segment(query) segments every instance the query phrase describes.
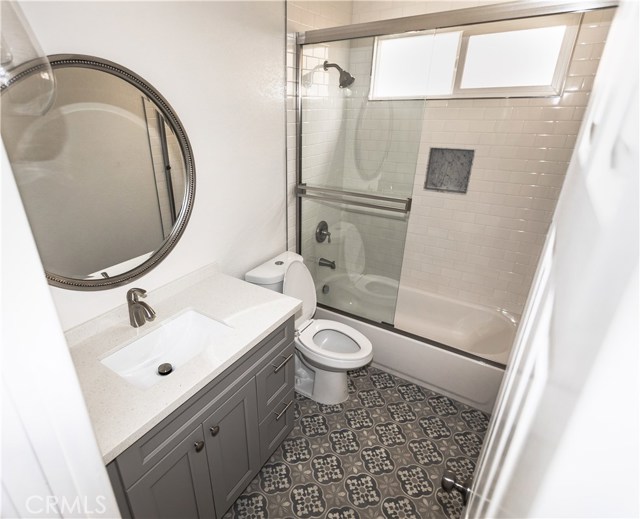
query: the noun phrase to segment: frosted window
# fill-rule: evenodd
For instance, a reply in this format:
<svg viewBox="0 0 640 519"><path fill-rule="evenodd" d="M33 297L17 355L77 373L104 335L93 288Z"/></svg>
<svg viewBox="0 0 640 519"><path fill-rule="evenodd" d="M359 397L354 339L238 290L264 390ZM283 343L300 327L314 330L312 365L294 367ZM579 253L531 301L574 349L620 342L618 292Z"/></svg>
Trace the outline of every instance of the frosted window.
<svg viewBox="0 0 640 519"><path fill-rule="evenodd" d="M431 58L428 85L426 95L438 95L449 94L452 92L456 69L460 41L462 32L448 32L434 35L433 54Z"/></svg>
<svg viewBox="0 0 640 519"><path fill-rule="evenodd" d="M555 96L561 94L581 19L580 13L563 14L483 23L376 38L370 95L370 99L461 98Z"/></svg>
<svg viewBox="0 0 640 519"><path fill-rule="evenodd" d="M552 85L566 30L565 25L532 29L471 36L469 38L461 84L461 89L482 88L490 88Z"/></svg>
<svg viewBox="0 0 640 519"><path fill-rule="evenodd" d="M411 36L377 39L376 54L371 95L372 99L389 98L410 98L451 94L455 75L455 69L461 32L450 32L438 34L430 33Z"/></svg>

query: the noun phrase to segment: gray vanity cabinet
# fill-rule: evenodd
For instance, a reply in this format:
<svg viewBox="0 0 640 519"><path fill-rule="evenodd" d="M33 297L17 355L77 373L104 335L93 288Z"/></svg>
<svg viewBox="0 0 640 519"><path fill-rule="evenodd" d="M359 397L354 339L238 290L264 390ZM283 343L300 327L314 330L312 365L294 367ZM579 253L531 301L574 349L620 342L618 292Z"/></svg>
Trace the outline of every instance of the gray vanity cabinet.
<svg viewBox="0 0 640 519"><path fill-rule="evenodd" d="M200 425L126 492L136 518L176 519L190 517L216 517L209 476L209 468L204 447L204 434Z"/></svg>
<svg viewBox="0 0 640 519"><path fill-rule="evenodd" d="M256 395L255 382L253 378L216 410L203 424L206 436L206 449L208 457L215 503L218 510L227 510L261 467L259 453L258 423L256 413Z"/></svg>
<svg viewBox="0 0 640 519"><path fill-rule="evenodd" d="M293 320L289 319L258 345L117 457L107 468L123 518L195 518L220 519L259 471L261 467L293 427L294 348L293 339Z"/></svg>

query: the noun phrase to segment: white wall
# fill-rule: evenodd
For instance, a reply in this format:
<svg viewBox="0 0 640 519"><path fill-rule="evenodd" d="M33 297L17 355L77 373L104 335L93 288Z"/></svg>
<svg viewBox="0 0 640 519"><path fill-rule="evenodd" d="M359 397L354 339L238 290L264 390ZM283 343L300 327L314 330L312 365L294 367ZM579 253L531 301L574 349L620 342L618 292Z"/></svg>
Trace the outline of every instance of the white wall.
<svg viewBox="0 0 640 519"><path fill-rule="evenodd" d="M222 271L236 276L285 249L285 150L284 1L227 2L213 1L187 2L51 2L23 2L22 7L45 53L83 53L109 59L135 71L158 89L175 109L188 134L194 152L197 182L194 210L184 235L172 253L153 272L123 287L99 292L81 292L51 288L63 327L68 329L125 302L125 292L133 286L153 289L212 262L217 263Z"/></svg>

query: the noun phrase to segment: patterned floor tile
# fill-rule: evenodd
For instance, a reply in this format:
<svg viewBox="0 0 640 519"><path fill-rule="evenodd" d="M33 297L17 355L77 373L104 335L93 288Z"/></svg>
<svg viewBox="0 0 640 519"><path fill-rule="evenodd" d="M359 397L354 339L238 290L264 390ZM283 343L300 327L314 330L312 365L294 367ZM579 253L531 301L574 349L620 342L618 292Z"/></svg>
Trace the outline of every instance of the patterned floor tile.
<svg viewBox="0 0 640 519"><path fill-rule="evenodd" d="M296 394L295 427L224 517L224 519L308 519L312 518L335 519L458 519L462 510L462 500L459 493L446 494L440 487L441 476L447 470L463 481L473 474L489 419L485 413L372 367L367 367L349 373L349 400L339 405L322 405Z"/></svg>

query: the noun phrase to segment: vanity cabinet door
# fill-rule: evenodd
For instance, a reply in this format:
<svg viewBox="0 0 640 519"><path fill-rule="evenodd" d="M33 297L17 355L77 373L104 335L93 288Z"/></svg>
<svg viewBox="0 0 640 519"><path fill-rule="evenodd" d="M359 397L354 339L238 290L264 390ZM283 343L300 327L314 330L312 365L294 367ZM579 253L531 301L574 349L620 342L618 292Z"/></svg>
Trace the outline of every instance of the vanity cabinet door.
<svg viewBox="0 0 640 519"><path fill-rule="evenodd" d="M179 444L129 489L127 493L133 516L138 519L145 518L162 519L215 518L215 512L206 451L202 426L198 426L188 437Z"/></svg>
<svg viewBox="0 0 640 519"><path fill-rule="evenodd" d="M225 513L250 482L260 468L256 388L253 377L206 419L203 424L206 440L206 447L216 510L219 518Z"/></svg>

